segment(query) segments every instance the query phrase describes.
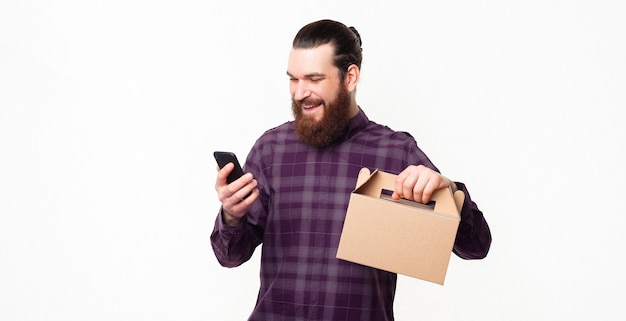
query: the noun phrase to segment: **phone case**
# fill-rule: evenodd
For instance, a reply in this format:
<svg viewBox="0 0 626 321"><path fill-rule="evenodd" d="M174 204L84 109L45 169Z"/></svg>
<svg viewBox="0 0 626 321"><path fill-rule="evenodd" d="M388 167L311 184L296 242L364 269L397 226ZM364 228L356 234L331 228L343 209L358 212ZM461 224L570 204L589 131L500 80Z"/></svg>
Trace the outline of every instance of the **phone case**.
<svg viewBox="0 0 626 321"><path fill-rule="evenodd" d="M219 167L222 168L227 164L231 162L235 165L234 169L229 175L227 179L227 183L231 183L243 175L244 173L240 164L235 154L231 152L219 151L214 151L214 157Z"/></svg>

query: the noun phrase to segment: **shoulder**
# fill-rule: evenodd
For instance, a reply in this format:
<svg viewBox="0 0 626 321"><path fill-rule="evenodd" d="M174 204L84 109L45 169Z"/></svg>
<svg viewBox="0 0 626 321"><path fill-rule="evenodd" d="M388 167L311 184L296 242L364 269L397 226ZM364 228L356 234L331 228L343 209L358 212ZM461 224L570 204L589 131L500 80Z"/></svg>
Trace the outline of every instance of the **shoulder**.
<svg viewBox="0 0 626 321"><path fill-rule="evenodd" d="M395 130L386 125L383 125L370 120L365 128L362 132L363 137L367 139L374 139L382 143L397 144L406 144L415 145L416 143L415 138L408 132Z"/></svg>
<svg viewBox="0 0 626 321"><path fill-rule="evenodd" d="M293 139L295 131L295 125L293 121L289 121L267 130L258 138L257 143L267 143L283 141L283 142L289 139Z"/></svg>
<svg viewBox="0 0 626 321"><path fill-rule="evenodd" d="M272 158L276 152L281 152L282 150L292 148L296 144L300 144L295 133L295 125L293 121L288 121L265 131L255 142L250 153L255 157L261 158L267 160Z"/></svg>

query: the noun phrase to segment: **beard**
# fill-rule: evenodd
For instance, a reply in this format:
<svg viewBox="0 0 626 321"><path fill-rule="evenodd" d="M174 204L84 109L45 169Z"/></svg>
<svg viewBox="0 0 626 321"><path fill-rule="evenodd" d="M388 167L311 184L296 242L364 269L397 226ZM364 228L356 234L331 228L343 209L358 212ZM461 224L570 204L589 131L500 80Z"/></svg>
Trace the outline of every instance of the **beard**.
<svg viewBox="0 0 626 321"><path fill-rule="evenodd" d="M351 98L350 94L344 86L340 85L336 96L334 100L328 104L323 103L324 113L322 118L318 121L311 117L304 117L302 111L303 105L313 105L322 102L320 101L316 102L308 99L297 101L292 98L292 111L295 118L296 133L303 142L314 147L321 148L329 145L333 143L342 136L350 119L350 112Z"/></svg>

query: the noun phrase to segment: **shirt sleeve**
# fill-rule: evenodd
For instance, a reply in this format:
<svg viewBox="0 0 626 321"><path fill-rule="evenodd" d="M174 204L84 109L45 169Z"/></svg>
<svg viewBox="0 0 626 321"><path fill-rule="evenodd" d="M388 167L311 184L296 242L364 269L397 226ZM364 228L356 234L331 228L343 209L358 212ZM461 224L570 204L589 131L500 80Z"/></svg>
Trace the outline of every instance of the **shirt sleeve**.
<svg viewBox="0 0 626 321"><path fill-rule="evenodd" d="M249 224L246 215L241 221L239 225L233 227L224 224L222 217L222 210L220 209L215 222L214 229L211 235L211 245L218 261L222 266L229 267L236 267L249 260L255 249L261 242L261 238L253 225Z"/></svg>
<svg viewBox="0 0 626 321"><path fill-rule="evenodd" d="M492 239L490 229L482 213L471 199L470 195L464 183L457 182L456 181L457 189L462 191L465 195L465 199L460 213L461 219L454 244L453 251L456 255L463 259L481 259L485 257L489 251Z"/></svg>
<svg viewBox="0 0 626 321"><path fill-rule="evenodd" d="M491 237L490 229L482 213L475 202L473 202L467 189L464 183L459 182L455 182L458 190L462 191L465 195L464 202L460 213L461 219L454 244L453 251L456 255L463 259L480 259L485 258L490 248L492 238ZM440 173L440 171L417 145L412 137L408 134L410 141L410 148L407 157L409 160L409 164L422 165L426 166Z"/></svg>
<svg viewBox="0 0 626 321"><path fill-rule="evenodd" d="M248 155L243 167L244 172L249 172L253 174L258 183L259 195L258 199L248 208L248 212L242 218L239 224L234 227L224 224L223 219L223 210L221 207L216 218L213 231L211 234L211 243L215 256L221 265L227 267L235 267L244 263L249 260L258 246L262 243L265 229L265 225L268 213L269 191L269 186L267 182L267 174L263 172L262 168L265 163L262 158L264 145L261 137L255 144ZM270 152L266 153L271 156Z"/></svg>

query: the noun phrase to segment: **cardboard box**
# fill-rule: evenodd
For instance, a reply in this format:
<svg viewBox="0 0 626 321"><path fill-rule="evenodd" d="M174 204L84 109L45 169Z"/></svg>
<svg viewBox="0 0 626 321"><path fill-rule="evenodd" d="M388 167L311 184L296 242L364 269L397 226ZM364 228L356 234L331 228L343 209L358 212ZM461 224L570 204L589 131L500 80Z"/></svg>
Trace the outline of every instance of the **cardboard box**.
<svg viewBox="0 0 626 321"><path fill-rule="evenodd" d="M351 195L337 254L337 258L408 276L443 285L460 219L459 210L463 203L464 195L460 190L453 195L451 189L441 189L435 192L431 199L435 202L434 207L407 200L393 201L387 191L394 191L396 175L376 170L371 174L366 167L360 171L355 190Z"/></svg>

